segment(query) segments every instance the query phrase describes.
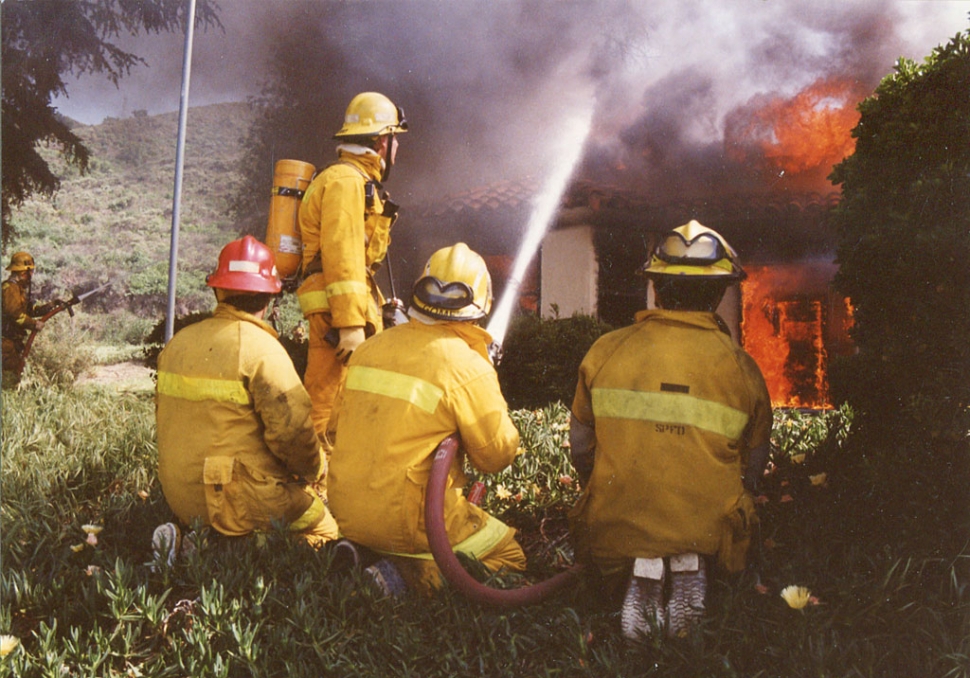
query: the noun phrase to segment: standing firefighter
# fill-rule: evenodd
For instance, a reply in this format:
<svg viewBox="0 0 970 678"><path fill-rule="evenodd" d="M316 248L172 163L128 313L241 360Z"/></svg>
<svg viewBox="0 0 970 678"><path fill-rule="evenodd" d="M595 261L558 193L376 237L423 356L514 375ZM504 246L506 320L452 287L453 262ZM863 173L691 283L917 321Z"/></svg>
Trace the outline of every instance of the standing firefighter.
<svg viewBox="0 0 970 678"><path fill-rule="evenodd" d="M618 601L625 588L621 619L623 634L634 640L665 628L669 636L682 636L703 616L709 557L731 572L743 569L756 516L750 492L766 463L772 418L769 396L757 364L733 341L715 310L728 287L745 277L734 251L719 234L693 220L667 234L643 270L653 284L658 309L639 312L634 325L604 335L591 348L582 363L572 410L570 439L572 458L586 489L569 517L578 560L588 564Z"/></svg>
<svg viewBox="0 0 970 678"><path fill-rule="evenodd" d="M211 317L179 331L159 355L156 406L160 482L167 502L184 527L198 520L225 535L239 536L270 529L274 520L287 524L290 530L316 546L336 537L338 528L321 498L325 465L321 445L312 425L310 399L275 331L262 320L269 302L282 289L271 251L249 235L222 248L216 271L206 278L218 303ZM153 543L157 552L172 561L179 550L180 532L173 523L157 527Z"/></svg>
<svg viewBox="0 0 970 678"><path fill-rule="evenodd" d="M303 246L303 269L305 280L297 291L302 311L309 322L308 362L304 382L313 402L313 422L320 435L325 432L335 396L346 375L345 364L353 351L368 337L382 329L381 309L385 301L373 277L385 258L397 209L384 192L382 182L386 180L394 163L398 144L396 135L408 129L402 110L381 94L367 91L353 98L346 111L343 127L336 133L338 160L317 175L305 192L299 212L299 223Z"/></svg>
<svg viewBox="0 0 970 678"><path fill-rule="evenodd" d="M444 438L457 432L471 464L484 473L496 473L511 464L517 454L519 439L487 350L491 337L477 323L488 314L492 300L490 277L483 259L461 242L433 254L414 288L408 323L397 326L365 342L350 358L348 376L329 426L336 431L331 459L330 502L345 537L387 556L368 569L385 591L396 594L406 586L425 594L441 585L441 576L431 554L424 519L424 503L435 449ZM460 490L466 481L458 461L452 467L444 501L444 525L454 550L475 557L490 569L524 570L526 557L514 537L515 531L464 498Z"/></svg>
<svg viewBox="0 0 970 678"><path fill-rule="evenodd" d="M5 269L11 273L2 284L2 366L4 386L15 386L19 381L24 365L24 354L28 332L41 330L45 324L40 318L52 308L53 304L36 305L31 299L31 284L35 263L33 257L27 252L21 251L13 254L10 263Z"/></svg>

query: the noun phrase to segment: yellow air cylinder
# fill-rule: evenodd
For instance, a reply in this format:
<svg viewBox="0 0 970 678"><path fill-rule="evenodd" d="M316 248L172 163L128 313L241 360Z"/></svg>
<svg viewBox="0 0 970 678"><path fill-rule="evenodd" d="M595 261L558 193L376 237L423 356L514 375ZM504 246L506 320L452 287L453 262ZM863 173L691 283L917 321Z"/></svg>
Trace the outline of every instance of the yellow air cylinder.
<svg viewBox="0 0 970 678"><path fill-rule="evenodd" d="M315 169L312 164L296 160L283 159L276 162L265 243L274 253L278 272L281 278L287 278L294 275L299 269L302 257L302 244L299 230L298 215L299 209L304 192L309 185Z"/></svg>

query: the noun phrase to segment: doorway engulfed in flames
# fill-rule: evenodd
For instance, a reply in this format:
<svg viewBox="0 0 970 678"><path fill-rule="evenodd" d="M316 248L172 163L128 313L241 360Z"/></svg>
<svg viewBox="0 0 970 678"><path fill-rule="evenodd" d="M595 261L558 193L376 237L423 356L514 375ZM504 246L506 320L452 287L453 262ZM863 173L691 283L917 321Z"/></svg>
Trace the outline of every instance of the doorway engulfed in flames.
<svg viewBox="0 0 970 678"><path fill-rule="evenodd" d="M828 389L828 366L831 358L852 352L852 343L848 333L852 323L851 306L847 300L835 294L817 265L792 263L772 266L752 266L748 268L748 279L742 284L742 345L759 365L767 383L773 406L824 409L832 407Z"/></svg>

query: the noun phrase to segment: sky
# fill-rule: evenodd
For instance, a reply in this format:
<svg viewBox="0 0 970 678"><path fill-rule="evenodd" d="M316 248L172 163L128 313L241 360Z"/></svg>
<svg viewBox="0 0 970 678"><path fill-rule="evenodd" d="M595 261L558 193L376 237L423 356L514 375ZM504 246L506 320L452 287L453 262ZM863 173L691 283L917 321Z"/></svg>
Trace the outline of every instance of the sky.
<svg viewBox="0 0 970 678"><path fill-rule="evenodd" d="M630 2L633 7L651 6L654 11L644 11L640 19L647 30L639 56L643 84L653 81L687 61L719 75L724 87L749 91L759 83L773 85L763 72L737 77L755 43L772 39L771 31L785 32L787 26L800 24L798 39L815 46L820 57L831 34L825 18L876 7L893 26L892 46L899 55L921 60L930 50L970 24L970 0L840 0L836 3L825 0L734 0L699 2L662 0L658 2ZM265 63L269 46L263 33L266 23L280 20L275 8L303 4L292 0L221 0L220 16L226 30L195 31L190 94L191 105L243 100L257 93L269 75ZM121 39L121 44L145 58L148 64L137 67L116 87L101 77L88 75L68 82L70 97L54 100L59 111L85 124L98 124L107 116L124 117L141 108L152 114L177 110L179 106L185 34L163 34ZM607 17L593 17L591 30L624 30ZM440 1L402 0L426 12L440 5ZM366 22L370 13L367 0L358 0L361 23ZM488 0L455 0L458 4L475 5L487 12ZM893 64L885 60L872 65L885 73ZM408 43L410 32L402 32L395 40ZM412 50L423 49L416 35ZM317 5L332 4L331 0L314 0ZM598 3L594 0L582 3L594 9Z"/></svg>
<svg viewBox="0 0 970 678"><path fill-rule="evenodd" d="M273 51L322 55L329 63L306 63L306 86L332 89L343 102L358 91L381 90L405 108L411 126L399 162L410 175L407 191L422 194L532 173L542 175L562 157L560 142L587 144L582 170L671 194L722 185L803 176L825 177L833 161L828 157L798 157L785 143L804 139L804 114L792 113L795 101L820 113L847 112L849 130L854 106L874 89L900 56L920 60L970 25L970 0L401 0L220 0L222 28L195 32L189 98L190 106L247 99L271 81ZM89 125L144 109L153 114L179 110L184 35L123 36L118 43L147 60L114 86L101 76L68 77L69 96L53 102L61 113ZM585 141L563 140L562 131L574 117L589 114L594 121ZM326 46L300 44L312 24ZM343 110L333 111L335 132ZM786 119L788 133L773 119ZM844 149L832 147L835 160Z"/></svg>

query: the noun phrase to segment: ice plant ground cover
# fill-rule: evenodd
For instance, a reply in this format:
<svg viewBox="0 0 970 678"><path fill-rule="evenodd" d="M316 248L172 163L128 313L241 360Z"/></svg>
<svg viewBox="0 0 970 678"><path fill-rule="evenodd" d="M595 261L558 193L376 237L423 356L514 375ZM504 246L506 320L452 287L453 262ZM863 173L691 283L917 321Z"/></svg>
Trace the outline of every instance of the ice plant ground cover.
<svg viewBox="0 0 970 678"><path fill-rule="evenodd" d="M707 618L694 637L629 646L621 637L617 613L583 585L535 607L498 612L469 603L449 589L429 601L380 599L355 574L331 572L331 554L291 542L282 532L270 534L261 548L251 539L229 540L204 532L194 555L172 567L150 568L150 536L155 525L170 518L156 478L153 407L150 393L126 394L92 388L34 387L3 393L0 607L0 676L401 676L970 676L970 598L966 514L943 502L915 502L905 488L920 486L919 467L900 469L907 483L881 493L871 462L881 450L860 455L846 435L849 412L779 412L776 416L773 460L758 497L761 527L749 569L738 576L712 575ZM571 562L566 513L580 491L568 457L568 412L557 403L542 409L513 411L524 445L513 468L485 479L485 507L517 527L530 558L529 578L542 579ZM781 596L788 586L805 587L812 599L796 611ZM493 585L518 585L521 579L499 576Z"/></svg>

